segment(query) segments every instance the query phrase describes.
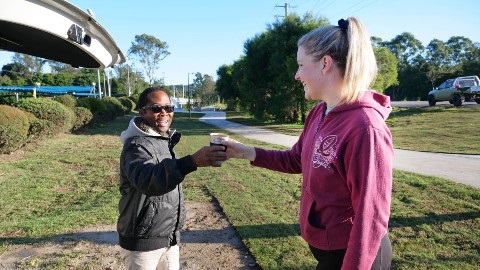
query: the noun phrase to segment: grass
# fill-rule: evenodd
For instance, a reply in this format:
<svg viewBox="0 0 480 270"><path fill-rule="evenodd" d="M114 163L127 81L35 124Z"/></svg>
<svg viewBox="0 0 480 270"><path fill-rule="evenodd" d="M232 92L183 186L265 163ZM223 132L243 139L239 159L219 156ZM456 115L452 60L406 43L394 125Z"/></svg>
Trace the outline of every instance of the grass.
<svg viewBox="0 0 480 270"><path fill-rule="evenodd" d="M465 154L480 154L480 120L478 119L480 114L480 108L456 107L438 107L414 108L394 108L392 112L387 120L387 124L391 130L394 141L395 148L407 150L430 152ZM298 136L303 129L303 125L299 124L290 124L284 125L276 123L263 122L253 119L246 114L231 112L227 112L227 120L241 124L260 127L284 134Z"/></svg>
<svg viewBox="0 0 480 270"><path fill-rule="evenodd" d="M121 146L117 135L128 125L128 117L123 117L108 125L98 127L79 135L67 134L27 147L24 154L1 157L0 166L0 254L14 245L40 243L55 235L69 233L91 225L115 224L117 215L118 190L117 186L118 162ZM279 173L252 167L246 160L229 160L220 168L201 168L189 175L184 183L187 202L206 202L215 197L262 269L314 269L315 262L305 243L299 236L298 216L301 176ZM394 250L393 269L477 269L480 262L480 193L478 189L452 182L447 180L399 171L395 171L390 226L390 235ZM172 127L184 133L182 139L176 149L179 156L192 153L208 142L208 133L223 131L197 120L198 114L192 115L193 119L189 119L187 114L176 113ZM247 139L230 133L233 138L248 144L273 149L285 148ZM58 261L46 269L62 269L68 262L68 256ZM401 112L410 117L423 117L412 113Z"/></svg>

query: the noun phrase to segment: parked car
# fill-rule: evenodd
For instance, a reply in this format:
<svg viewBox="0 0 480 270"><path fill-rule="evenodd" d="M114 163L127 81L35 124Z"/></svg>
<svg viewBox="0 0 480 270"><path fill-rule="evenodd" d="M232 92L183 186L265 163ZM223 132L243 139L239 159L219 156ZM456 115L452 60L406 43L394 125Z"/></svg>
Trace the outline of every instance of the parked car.
<svg viewBox="0 0 480 270"><path fill-rule="evenodd" d="M430 106L434 106L438 101L448 101L455 106L461 106L463 101L475 100L477 104L480 104L480 79L476 76L466 76L462 77L458 77L454 79L449 79L444 82L439 86L428 93L428 102Z"/></svg>

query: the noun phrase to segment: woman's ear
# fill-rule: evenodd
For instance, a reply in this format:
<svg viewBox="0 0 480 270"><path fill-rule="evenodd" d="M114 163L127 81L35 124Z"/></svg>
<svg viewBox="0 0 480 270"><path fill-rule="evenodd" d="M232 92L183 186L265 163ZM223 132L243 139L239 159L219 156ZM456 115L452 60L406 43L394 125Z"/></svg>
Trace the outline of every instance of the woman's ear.
<svg viewBox="0 0 480 270"><path fill-rule="evenodd" d="M322 58L322 62L323 68L322 66L322 71L324 74L331 69L332 65L333 61L332 63L333 59L328 55L326 55Z"/></svg>

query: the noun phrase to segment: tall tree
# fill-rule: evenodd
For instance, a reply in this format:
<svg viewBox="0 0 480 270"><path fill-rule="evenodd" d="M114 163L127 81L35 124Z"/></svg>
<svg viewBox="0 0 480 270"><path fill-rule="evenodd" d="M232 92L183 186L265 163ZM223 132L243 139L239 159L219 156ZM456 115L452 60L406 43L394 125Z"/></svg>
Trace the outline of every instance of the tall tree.
<svg viewBox="0 0 480 270"><path fill-rule="evenodd" d="M421 42L414 37L411 33L405 32L390 40L383 43L397 58L399 60L397 68L399 85L390 91L385 92L388 93L395 93L394 95L396 100L409 99L418 99L426 96L425 92L428 85L424 69L424 63L423 54L425 49Z"/></svg>
<svg viewBox="0 0 480 270"><path fill-rule="evenodd" d="M297 121L298 115L305 115L310 106L305 99L302 85L295 80L294 75L298 67L296 59L297 47L297 40L309 31L328 23L324 18L316 19L310 13L301 18L295 14L291 14L281 21L277 21L268 27L266 31L247 41L244 46L245 56L242 68L243 77L239 82L239 89L243 100L247 105L247 110L257 118L267 119L272 118L278 121Z"/></svg>
<svg viewBox="0 0 480 270"><path fill-rule="evenodd" d="M21 65L25 67L23 76L28 80L26 81L32 82L33 77L37 74L42 73L42 68L45 63L46 63L46 60L38 57L27 55L25 54L15 53L12 57L12 61Z"/></svg>
<svg viewBox="0 0 480 270"><path fill-rule="evenodd" d="M215 82L211 76L210 75L204 74L199 82L200 83L196 90L195 97L195 98L201 102L202 106L206 106L215 104L218 100L218 95L216 91L215 93Z"/></svg>
<svg viewBox="0 0 480 270"><path fill-rule="evenodd" d="M398 76L397 70L398 60L393 53L389 51L386 47L381 47L379 48L374 46L373 48L377 61L378 68L378 72L377 77L372 88L376 90L382 94L388 87L398 84L397 76Z"/></svg>
<svg viewBox="0 0 480 270"><path fill-rule="evenodd" d="M450 49L445 43L438 39L434 39L427 45L426 50L427 74L428 77L433 87L435 81L449 73L450 62L451 60L450 54Z"/></svg>
<svg viewBox="0 0 480 270"><path fill-rule="evenodd" d="M155 37L147 34L143 34L141 35L136 35L135 40L128 51L129 55L133 55L142 65L144 68L150 84L151 86L155 80L155 73L161 61L170 54L167 43L162 41Z"/></svg>

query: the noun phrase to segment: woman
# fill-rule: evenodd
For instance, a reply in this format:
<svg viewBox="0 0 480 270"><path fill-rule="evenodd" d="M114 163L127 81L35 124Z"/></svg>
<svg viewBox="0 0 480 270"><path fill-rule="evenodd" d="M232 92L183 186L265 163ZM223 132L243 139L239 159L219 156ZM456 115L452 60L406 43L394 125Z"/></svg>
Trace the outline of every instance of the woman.
<svg viewBox="0 0 480 270"><path fill-rule="evenodd" d="M227 156L231 158L242 158L250 160L252 165L286 173L302 173L303 177L300 211L300 223L301 235L308 244L313 255L318 261L317 269L389 269L392 255L390 241L387 234L390 211L392 180L392 164L394 152L391 134L385 122L391 110L389 97L368 90L375 77L377 70L376 61L367 31L358 19L351 17L346 20L340 20L337 26L328 26L315 29L299 39L297 55L298 69L294 78L303 84L306 99L323 101L314 107L307 117L304 129L295 145L288 151L268 150L247 146L235 141L223 142L227 147Z"/></svg>

